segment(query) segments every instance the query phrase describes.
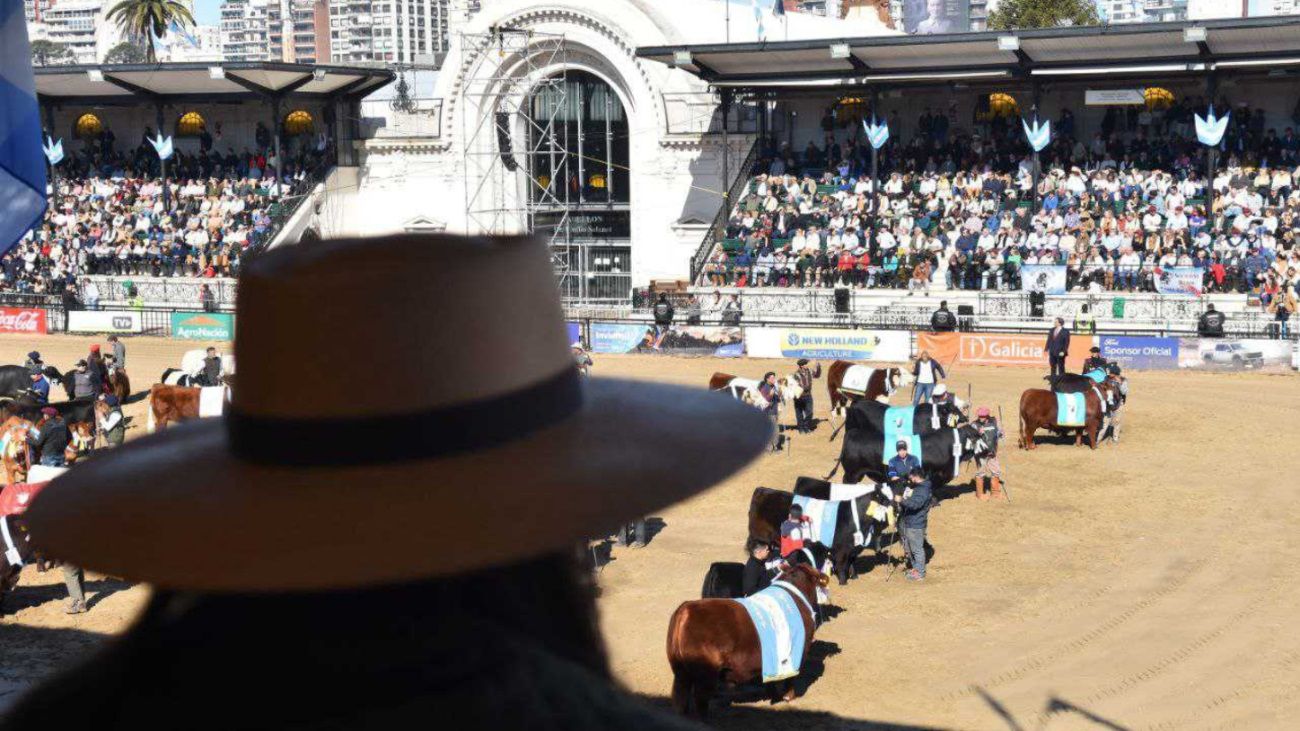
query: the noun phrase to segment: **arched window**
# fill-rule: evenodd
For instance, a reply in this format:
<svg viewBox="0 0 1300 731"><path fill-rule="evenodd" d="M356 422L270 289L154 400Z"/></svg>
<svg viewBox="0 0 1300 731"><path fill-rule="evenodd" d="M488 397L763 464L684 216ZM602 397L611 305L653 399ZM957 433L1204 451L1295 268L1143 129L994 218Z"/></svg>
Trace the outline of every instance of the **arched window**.
<svg viewBox="0 0 1300 731"><path fill-rule="evenodd" d="M1174 103L1174 97L1173 93L1166 89L1158 87L1149 87L1144 90L1143 96L1148 110L1160 110L1167 109Z"/></svg>
<svg viewBox="0 0 1300 731"><path fill-rule="evenodd" d="M628 203L630 190L628 121L620 98L603 79L584 71L570 71L565 76L549 79L535 87L530 103L528 159L532 181L531 194L534 202L542 207L592 203Z"/></svg>
<svg viewBox="0 0 1300 731"><path fill-rule="evenodd" d="M311 114L304 110L296 110L288 113L284 119L284 128L286 133L290 135L300 135L312 133L314 126L314 120Z"/></svg>
<svg viewBox="0 0 1300 731"><path fill-rule="evenodd" d="M104 128L101 120L94 113L87 113L78 117L74 125L74 137L81 139L95 139L102 133Z"/></svg>
<svg viewBox="0 0 1300 731"><path fill-rule="evenodd" d="M180 137L194 137L198 136L204 132L206 128L206 123L203 117L197 112L193 111L189 111L180 116L176 124L175 136Z"/></svg>

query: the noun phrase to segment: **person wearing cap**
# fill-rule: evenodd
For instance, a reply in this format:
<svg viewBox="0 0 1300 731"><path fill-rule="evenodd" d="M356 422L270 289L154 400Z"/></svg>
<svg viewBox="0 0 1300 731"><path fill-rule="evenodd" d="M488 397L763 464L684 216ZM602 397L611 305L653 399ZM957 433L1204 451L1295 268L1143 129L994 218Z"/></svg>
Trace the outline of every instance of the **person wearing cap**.
<svg viewBox="0 0 1300 731"><path fill-rule="evenodd" d="M45 365L41 357L40 351L32 351L27 354L27 359L24 364L24 367L30 371L42 371Z"/></svg>
<svg viewBox="0 0 1300 731"><path fill-rule="evenodd" d="M35 427L29 430L27 440L38 456L39 464L46 466L66 466L65 454L70 438L67 426L57 410L49 405L41 409L41 417Z"/></svg>
<svg viewBox="0 0 1300 731"><path fill-rule="evenodd" d="M123 416L117 396L110 394L100 395L100 401L104 403L103 409L97 410L97 422L99 431L103 436L108 447L118 447L123 443L125 427Z"/></svg>
<svg viewBox="0 0 1300 731"><path fill-rule="evenodd" d="M571 347L571 351L579 374L583 376L588 376L590 368L593 366L593 361L590 355L584 349L581 341L574 341Z"/></svg>
<svg viewBox="0 0 1300 731"><path fill-rule="evenodd" d="M887 462L887 470L894 473L899 477L905 477L913 470L921 467L919 459L915 455L909 454L910 446L908 439L901 439L896 442L896 455Z"/></svg>
<svg viewBox="0 0 1300 731"><path fill-rule="evenodd" d="M34 369L30 370L31 385L28 390L37 405L43 405L48 403L50 394L51 384L44 374L40 369Z"/></svg>
<svg viewBox="0 0 1300 731"><path fill-rule="evenodd" d="M1097 369L1106 370L1109 365L1109 361L1101 355L1101 349L1097 346L1090 347L1090 355L1085 361L1081 372L1085 374Z"/></svg>
<svg viewBox="0 0 1300 731"><path fill-rule="evenodd" d="M926 560L925 547L929 513L933 497L932 487L923 470L918 467L907 473L907 486L905 490L895 493L894 500L899 505L900 513L899 523L904 549L908 556L912 567L905 575L909 581L923 581L926 574Z"/></svg>
<svg viewBox="0 0 1300 731"><path fill-rule="evenodd" d="M797 361L797 369L794 375L801 389L801 395L793 400L797 421L797 428L800 433L810 433L816 429L816 423L814 419L813 381L821 376L821 370L820 363L816 363L812 369L808 367L809 359L800 357Z"/></svg>
<svg viewBox="0 0 1300 731"><path fill-rule="evenodd" d="M89 398L93 398L100 393L99 384L93 381L88 369L88 362L84 359L76 362L76 369L73 374L73 392L72 396L74 399Z"/></svg>
<svg viewBox="0 0 1300 731"><path fill-rule="evenodd" d="M783 521L780 527L780 543L779 550L781 557L786 558L796 551L802 549L809 536L808 530L811 525L811 519L803 514L802 507L798 504L791 504L787 520Z"/></svg>
<svg viewBox="0 0 1300 731"><path fill-rule="evenodd" d="M91 344L88 357L85 359L87 364L87 371L93 383L96 384L96 393L110 391L107 376L107 370L101 355L99 344Z"/></svg>
<svg viewBox="0 0 1300 731"><path fill-rule="evenodd" d="M683 721L621 690L612 676L599 627L594 586L577 547L621 522L660 511L725 479L763 453L771 426L754 408L730 399L701 399L693 388L615 378L581 379L574 369L546 243L524 238L460 237L430 234L321 241L262 252L241 265L238 303L240 384L223 419L199 419L99 454L51 482L23 515L46 555L154 588L133 626L82 664L24 693L0 722L0 730L83 726L89 706L113 728L396 728L451 717L461 731L525 727L544 730L681 729ZM372 367L324 368L304 379L302 365L340 342L366 341L369 357L384 364L386 380L421 383L418 389L374 388ZM527 517L527 530L499 530L500 506ZM234 683L239 701L213 704L213 689ZM330 327L285 328L285 322L328 322ZM477 318L447 318L457 308L477 312ZM393 436L392 419L414 426Z"/></svg>
<svg viewBox="0 0 1300 731"><path fill-rule="evenodd" d="M1056 317L1054 326L1049 332L1046 339L1044 350L1048 354L1051 376L1060 376L1066 373L1065 367L1070 341L1070 332L1065 326L1064 318Z"/></svg>
<svg viewBox="0 0 1300 731"><path fill-rule="evenodd" d="M996 498L1002 496L1002 474L997 454L998 444L1004 435L996 419L992 417L989 407L982 406L977 409L975 425L988 449L982 460L977 460L977 469L975 476L976 497L980 500L987 500L986 480L990 482L992 496Z"/></svg>

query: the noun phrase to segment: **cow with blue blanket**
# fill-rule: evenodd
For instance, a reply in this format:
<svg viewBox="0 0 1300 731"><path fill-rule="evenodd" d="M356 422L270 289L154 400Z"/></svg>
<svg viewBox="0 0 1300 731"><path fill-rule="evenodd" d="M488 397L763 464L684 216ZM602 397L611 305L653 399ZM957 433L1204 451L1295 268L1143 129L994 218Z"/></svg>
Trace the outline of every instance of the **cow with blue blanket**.
<svg viewBox="0 0 1300 731"><path fill-rule="evenodd" d="M889 431L900 434L924 434L942 429L953 428L968 420L955 401L904 406L893 406L877 401L858 400L849 407L846 419L841 428L856 429L873 429L880 432ZM839 432L838 428L832 438Z"/></svg>
<svg viewBox="0 0 1300 731"><path fill-rule="evenodd" d="M1061 434L1076 433L1076 445L1081 444L1086 433L1091 449L1096 449L1106 418L1107 401L1114 398L1111 385L1102 383L1096 388L1080 393L1056 393L1042 389L1028 389L1022 393L1019 416L1021 432L1020 447L1035 450L1034 435L1038 429L1044 429Z"/></svg>
<svg viewBox="0 0 1300 731"><path fill-rule="evenodd" d="M793 700L795 693L791 679L797 676L812 643L820 617L816 590L828 584L828 577L808 565L787 565L767 589L745 599L702 599L683 602L672 615L667 634L667 656L674 675L672 701L675 709L685 715L707 719L709 702L721 687L734 687L760 681L768 684L772 700Z"/></svg>
<svg viewBox="0 0 1300 731"><path fill-rule="evenodd" d="M924 434L905 434L898 430L889 428L883 431L868 427L847 430L836 465L825 479L831 479L843 466L845 483L855 484L867 479L877 482L885 482L888 472L888 462L896 453L897 441L909 441L909 452L917 457L927 476L936 488L955 480L962 463L980 456L989 450L983 435L977 427L968 423L954 428L944 428Z"/></svg>
<svg viewBox="0 0 1300 731"><path fill-rule="evenodd" d="M772 543L780 539L780 529L793 504L799 506L808 521L807 556L821 562L817 567L833 572L841 586L856 575L855 560L866 548L871 547L879 554L881 550L880 536L886 527L893 524L892 493L889 487L871 484L853 485L838 485L808 477L799 477L793 493L762 487L756 488L752 494L749 512L749 539Z"/></svg>

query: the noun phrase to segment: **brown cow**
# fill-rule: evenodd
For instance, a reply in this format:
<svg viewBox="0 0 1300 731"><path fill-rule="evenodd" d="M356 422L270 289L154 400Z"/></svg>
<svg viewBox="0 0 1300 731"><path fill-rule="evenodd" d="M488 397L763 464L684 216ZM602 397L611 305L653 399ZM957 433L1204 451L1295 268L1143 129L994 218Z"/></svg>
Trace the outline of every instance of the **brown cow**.
<svg viewBox="0 0 1300 731"><path fill-rule="evenodd" d="M667 639L667 655L674 674L672 700L677 712L706 719L709 701L721 685L732 687L762 679L762 654L758 633L746 609L739 602L729 599L701 599L683 602L671 616ZM799 602L805 630L803 657L807 659L818 619L807 608L817 606L817 588L828 585L829 578L812 567L802 564L794 567L786 565L778 579L794 586L808 603ZM783 699L792 700L794 696L793 686L787 681L772 684L774 696L784 688Z"/></svg>
<svg viewBox="0 0 1300 731"><path fill-rule="evenodd" d="M1020 402L1021 448L1036 449L1033 439L1035 431L1041 428L1063 434L1073 430L1077 432L1076 445L1081 444L1086 432L1091 448L1096 449L1106 415L1106 409L1102 398L1110 399L1110 387L1104 384L1099 389L1103 395L1099 396L1097 391L1084 392L1086 408L1084 426L1062 426L1057 423L1058 410L1057 393L1043 389L1028 389L1022 393Z"/></svg>
<svg viewBox="0 0 1300 731"><path fill-rule="evenodd" d="M150 433L169 424L190 419L200 418L200 403L202 388L156 384L151 388L149 398L150 406L148 418L147 431ZM224 398L229 399L228 387Z"/></svg>
<svg viewBox="0 0 1300 731"><path fill-rule="evenodd" d="M911 372L899 367L875 368L837 359L830 366L827 371L826 382L832 415L844 416L848 405L860 398L875 400L883 396L887 398L899 389L912 381ZM842 388L847 372L854 367L867 368L872 371L866 381L866 387L863 392L851 391Z"/></svg>

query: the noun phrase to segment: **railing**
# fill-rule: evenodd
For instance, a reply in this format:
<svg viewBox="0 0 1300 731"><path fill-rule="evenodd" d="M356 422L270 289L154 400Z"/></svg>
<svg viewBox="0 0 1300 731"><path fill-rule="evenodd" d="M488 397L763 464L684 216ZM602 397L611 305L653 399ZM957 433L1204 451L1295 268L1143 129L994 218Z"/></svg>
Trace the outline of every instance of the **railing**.
<svg viewBox="0 0 1300 731"><path fill-rule="evenodd" d="M704 266L728 221L739 194L749 182L752 168L755 162L759 148L760 141L755 137L743 162L737 171L736 181L732 182L718 212L691 260L690 273L690 280L693 284L698 281ZM729 154L729 150L724 150L724 154Z"/></svg>

